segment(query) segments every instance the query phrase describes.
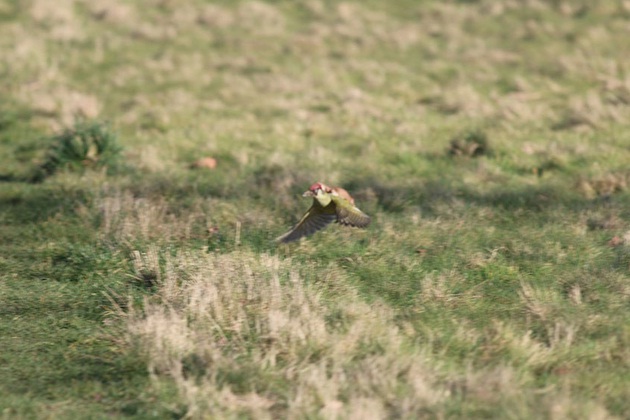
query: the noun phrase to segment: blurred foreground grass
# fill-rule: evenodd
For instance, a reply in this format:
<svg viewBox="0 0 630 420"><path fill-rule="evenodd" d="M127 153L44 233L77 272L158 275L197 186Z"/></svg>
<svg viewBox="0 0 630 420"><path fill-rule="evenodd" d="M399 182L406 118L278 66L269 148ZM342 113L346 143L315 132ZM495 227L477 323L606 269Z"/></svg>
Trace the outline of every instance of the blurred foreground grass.
<svg viewBox="0 0 630 420"><path fill-rule="evenodd" d="M549 1L215 2L38 0L20 2L0 1L0 78L0 273L0 412L7 418L177 417L468 418L623 418L629 412L630 354L629 118L630 114L630 8L626 2ZM315 180L346 187L374 221L366 232L333 226L297 245L276 247L272 239L293 225L310 204L298 196ZM123 149L100 161L94 147L88 147L35 184L29 176L46 162L64 130L77 121L108 129ZM192 162L209 155L217 160L216 169L191 168Z"/></svg>

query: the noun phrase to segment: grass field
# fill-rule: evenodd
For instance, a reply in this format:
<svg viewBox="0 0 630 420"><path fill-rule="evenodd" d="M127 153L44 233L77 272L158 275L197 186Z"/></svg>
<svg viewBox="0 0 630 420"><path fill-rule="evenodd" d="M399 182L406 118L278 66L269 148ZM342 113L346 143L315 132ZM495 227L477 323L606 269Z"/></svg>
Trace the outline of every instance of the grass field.
<svg viewBox="0 0 630 420"><path fill-rule="evenodd" d="M630 416L630 60L630 1L536 0L248 1L0 0L0 315L0 411L2 418L405 418L620 419ZM278 246L273 239L288 230L311 204L299 195L315 181L344 186L373 221L367 231L333 226L299 243ZM194 167L201 157L215 157L216 169Z"/></svg>

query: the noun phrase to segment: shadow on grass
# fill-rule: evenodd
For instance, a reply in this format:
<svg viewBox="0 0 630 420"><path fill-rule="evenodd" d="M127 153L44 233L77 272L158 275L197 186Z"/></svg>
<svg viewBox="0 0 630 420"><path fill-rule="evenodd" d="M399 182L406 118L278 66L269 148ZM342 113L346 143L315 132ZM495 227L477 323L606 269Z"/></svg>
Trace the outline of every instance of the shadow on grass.
<svg viewBox="0 0 630 420"><path fill-rule="evenodd" d="M425 182L417 187L402 186L384 183L372 179L366 180L351 180L348 184L350 190L357 191L372 189L379 204L383 211L391 213L399 213L410 207L420 208L424 214L430 217L436 217L440 216L435 204L459 201L484 207L491 207L509 211L522 211L540 213L550 210L561 208L573 211L581 211L604 203L607 199L594 200L583 197L575 190L557 185L548 184L498 187L489 191L482 192L465 185L456 185L446 180L430 180Z"/></svg>
<svg viewBox="0 0 630 420"><path fill-rule="evenodd" d="M81 189L60 188L55 186L32 186L25 184L14 185L10 184L0 185L0 211L6 224L29 224L43 221L59 213L74 214L78 205L87 202L89 198L89 193Z"/></svg>

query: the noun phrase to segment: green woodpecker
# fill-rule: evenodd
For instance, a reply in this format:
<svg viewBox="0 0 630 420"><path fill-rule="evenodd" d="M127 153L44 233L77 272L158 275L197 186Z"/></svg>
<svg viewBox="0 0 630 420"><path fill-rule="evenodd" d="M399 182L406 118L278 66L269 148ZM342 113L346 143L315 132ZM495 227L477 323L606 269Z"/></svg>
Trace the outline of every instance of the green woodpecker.
<svg viewBox="0 0 630 420"><path fill-rule="evenodd" d="M296 225L288 232L276 239L279 242L286 243L291 242L312 234L324 228L330 223L335 221L343 225L363 228L368 226L370 222L371 218L355 206L354 200L345 189L338 187L329 187L319 182L312 185L303 195L305 197L313 197L313 203L311 207Z"/></svg>

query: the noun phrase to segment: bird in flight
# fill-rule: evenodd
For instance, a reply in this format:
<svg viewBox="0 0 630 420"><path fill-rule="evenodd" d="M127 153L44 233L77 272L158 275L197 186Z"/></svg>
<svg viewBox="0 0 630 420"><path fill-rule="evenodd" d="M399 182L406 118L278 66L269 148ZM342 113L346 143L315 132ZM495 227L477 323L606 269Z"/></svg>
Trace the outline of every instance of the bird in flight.
<svg viewBox="0 0 630 420"><path fill-rule="evenodd" d="M276 239L277 242L288 243L310 235L324 228L329 224L335 221L343 225L364 228L368 226L371 220L369 216L364 213L355 206L354 200L345 189L338 187L329 187L322 183L318 182L310 187L307 191L303 193L303 197L313 197L313 204L297 224L288 232Z"/></svg>

